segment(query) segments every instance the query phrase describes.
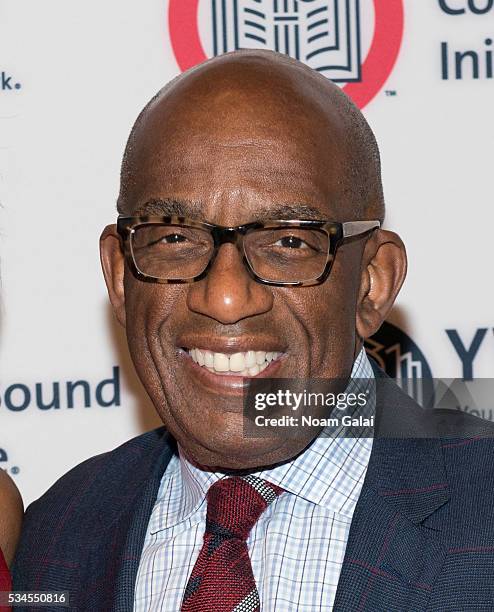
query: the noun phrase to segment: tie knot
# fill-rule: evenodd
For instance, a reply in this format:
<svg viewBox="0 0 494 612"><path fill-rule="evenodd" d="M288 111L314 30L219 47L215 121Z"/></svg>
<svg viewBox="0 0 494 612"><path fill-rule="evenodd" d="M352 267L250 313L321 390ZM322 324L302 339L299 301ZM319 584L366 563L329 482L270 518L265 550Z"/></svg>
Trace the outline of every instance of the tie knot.
<svg viewBox="0 0 494 612"><path fill-rule="evenodd" d="M246 476L237 476L221 479L211 486L207 494L207 509L206 532L224 538L237 538L246 540L252 528L268 505L285 490L256 476L248 475Z"/></svg>

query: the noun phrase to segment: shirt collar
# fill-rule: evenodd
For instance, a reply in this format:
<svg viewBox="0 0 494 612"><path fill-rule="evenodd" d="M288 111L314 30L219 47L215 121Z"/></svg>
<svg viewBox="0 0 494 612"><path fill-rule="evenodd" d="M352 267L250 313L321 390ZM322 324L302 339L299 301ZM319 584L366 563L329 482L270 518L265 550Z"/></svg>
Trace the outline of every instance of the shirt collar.
<svg viewBox="0 0 494 612"><path fill-rule="evenodd" d="M273 468L264 470L256 474L298 496L341 514L345 514L351 517L364 479L372 447L372 430L362 429L368 437L349 437L341 434L341 428L332 428L326 427L302 453L293 460ZM375 396L373 392L374 372L363 348L354 363L349 384L346 393L370 390L368 400L364 407L356 407L352 417L364 416L369 417L375 415Z"/></svg>
<svg viewBox="0 0 494 612"><path fill-rule="evenodd" d="M282 487L286 491L341 514L352 515L366 471L372 447L372 437L352 438L339 436L325 428L306 450L293 460L273 468L265 469L254 474ZM177 504L167 509L166 515L159 513L152 517L150 527L152 533L168 528L186 519L200 507L205 501L207 491L214 482L226 476L226 473L204 471L189 462L179 446L179 456L173 457L164 475L160 492L158 502L167 497L167 488L172 485L173 477L181 480L180 500ZM347 392L354 390L365 381L374 380L373 369L363 348L354 362ZM375 403L371 400L365 407L365 417L375 413ZM357 416L362 411L358 408L353 416Z"/></svg>

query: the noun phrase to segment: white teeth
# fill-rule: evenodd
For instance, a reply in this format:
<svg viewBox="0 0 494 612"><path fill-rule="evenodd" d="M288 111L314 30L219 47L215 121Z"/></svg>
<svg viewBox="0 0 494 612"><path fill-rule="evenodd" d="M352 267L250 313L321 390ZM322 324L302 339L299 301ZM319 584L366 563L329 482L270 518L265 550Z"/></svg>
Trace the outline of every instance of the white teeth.
<svg viewBox="0 0 494 612"><path fill-rule="evenodd" d="M240 372L244 370L246 366L244 355L243 353L236 353L231 355L229 359L229 369L234 372Z"/></svg>
<svg viewBox="0 0 494 612"><path fill-rule="evenodd" d="M201 349L194 348L187 351L194 362L214 373L222 373L231 372L241 376L255 376L267 368L271 361L279 358L283 354L279 352L253 351L235 353L231 355L224 354Z"/></svg>
<svg viewBox="0 0 494 612"><path fill-rule="evenodd" d="M256 357L256 362L258 365L262 365L265 361L266 357L266 352L264 351L256 351L255 355Z"/></svg>
<svg viewBox="0 0 494 612"><path fill-rule="evenodd" d="M252 367L257 364L256 359L256 355L255 351L248 351L245 355L245 367L247 368Z"/></svg>
<svg viewBox="0 0 494 612"><path fill-rule="evenodd" d="M226 372L230 370L229 361L228 356L222 353L214 353L214 366L213 366L216 371L222 372Z"/></svg>

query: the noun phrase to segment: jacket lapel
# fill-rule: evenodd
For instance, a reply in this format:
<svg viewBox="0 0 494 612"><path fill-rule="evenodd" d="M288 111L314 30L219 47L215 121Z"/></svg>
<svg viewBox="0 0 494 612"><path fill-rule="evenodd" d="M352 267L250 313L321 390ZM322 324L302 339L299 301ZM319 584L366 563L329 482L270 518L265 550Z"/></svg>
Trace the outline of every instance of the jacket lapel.
<svg viewBox="0 0 494 612"><path fill-rule="evenodd" d="M427 519L450 499L440 439L431 438L390 439L378 436L374 441L366 477L354 514L334 606L334 612L370 611L375 612L419 612L425 610L436 579L442 568L446 551L436 522L433 529L427 527ZM393 409L393 418L409 403L396 388L393 398L388 397L378 403L377 410L381 419L386 418L386 409ZM411 429L411 436L420 429ZM416 410L415 415L412 420L418 418Z"/></svg>
<svg viewBox="0 0 494 612"><path fill-rule="evenodd" d="M165 431L163 427L137 440L136 444L128 451L120 473L126 475L119 478L118 487L102 493L105 503L106 513L116 518L93 546L88 564L92 569L92 578L100 587L87 595L80 609L105 610L116 612L129 612L133 611L134 590L141 553L150 516L156 500L162 476L174 452L174 444L171 437Z"/></svg>
<svg viewBox="0 0 494 612"><path fill-rule="evenodd" d="M159 488L163 474L173 454L174 444L170 435L166 434L162 444L157 451L147 456L143 462L141 473L142 477L140 482L136 489L136 494L133 502L121 518L119 528L123 536L121 540L122 546L118 554L119 559L116 566L119 570L112 598L112 612L131 612L133 608L135 584L142 550L150 517L157 498Z"/></svg>

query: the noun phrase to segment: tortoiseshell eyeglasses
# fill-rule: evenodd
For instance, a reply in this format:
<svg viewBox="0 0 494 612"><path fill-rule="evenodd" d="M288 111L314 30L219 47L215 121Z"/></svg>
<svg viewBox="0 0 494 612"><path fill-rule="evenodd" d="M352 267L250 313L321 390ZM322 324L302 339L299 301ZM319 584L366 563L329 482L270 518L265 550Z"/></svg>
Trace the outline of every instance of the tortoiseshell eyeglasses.
<svg viewBox="0 0 494 612"><path fill-rule="evenodd" d="M257 282L278 286L311 286L324 282L330 273L337 249L346 238L363 235L381 226L379 220L339 222L324 220L281 220L253 222L237 227L225 227L180 216L148 216L134 217L120 216L117 221L118 234L122 237L127 261L136 277L145 281L159 283L192 283L204 278L212 266L222 244L230 243L236 246L248 271Z"/></svg>

